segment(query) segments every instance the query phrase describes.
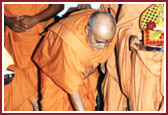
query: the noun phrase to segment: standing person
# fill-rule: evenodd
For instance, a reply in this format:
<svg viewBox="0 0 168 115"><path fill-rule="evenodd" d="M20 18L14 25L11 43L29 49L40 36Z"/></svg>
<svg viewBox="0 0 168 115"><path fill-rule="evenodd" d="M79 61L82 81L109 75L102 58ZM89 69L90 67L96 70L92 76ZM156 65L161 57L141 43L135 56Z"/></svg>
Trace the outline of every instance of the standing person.
<svg viewBox="0 0 168 115"><path fill-rule="evenodd" d="M140 40L142 39L142 35L141 30L139 26L139 21L142 14L146 9L152 6L151 4L123 4L120 13L118 20L117 27L117 55L111 55L107 63L107 67L108 71L106 76L104 80L104 84L102 88L104 95L104 99L105 103L104 110L113 111L121 111L125 110L140 111L152 111L163 110L164 104L163 100L164 98L164 74L163 76L164 70L164 52L147 51L137 50L135 43L140 44ZM114 60L114 56L117 56L117 60ZM111 6L110 9L114 9ZM126 101L128 97L129 101ZM117 70L118 72L120 74L117 74ZM114 63L117 61L117 64ZM131 43L129 46L129 42Z"/></svg>
<svg viewBox="0 0 168 115"><path fill-rule="evenodd" d="M104 64L101 64L101 69L104 73L105 75L102 82L101 87L101 91L103 96L104 106L103 110L106 111L113 111L122 110L126 110L127 105L125 105L126 99L124 95L121 95L119 83L117 67L116 58L117 58L117 54L115 50L114 48L114 50L106 63L107 68L107 72L105 69ZM118 22L117 17L119 13L118 13L119 8L119 4L101 4L100 9L102 11L110 12L110 13L114 15L117 22L117 28L116 33L117 35L118 27ZM116 41L117 43L118 41L118 36ZM115 89L116 90L111 90L111 89ZM109 74L110 73L112 74Z"/></svg>
<svg viewBox="0 0 168 115"><path fill-rule="evenodd" d="M50 28L49 31L37 50L33 58L36 64L41 68L42 84L42 99L41 103L43 111L70 111L74 110L85 111L83 110L91 111L95 111L97 93L96 88L97 84L98 74L96 69L99 63L105 62L113 50L116 38L114 37L116 28L115 20L111 14L104 12L95 12L98 10L92 9L87 9L72 13L71 15L61 21Z"/></svg>
<svg viewBox="0 0 168 115"><path fill-rule="evenodd" d="M4 15L5 28L4 39L5 47L9 53L12 57L15 65L19 68L19 70L22 70L22 75L17 74L17 78L19 79L21 77L26 76L26 79L22 79L23 81L18 86L23 86L24 91L23 89L19 90L21 95L24 99L18 103L17 103L13 100L18 100L20 99L15 92L17 92L16 90L20 88L21 87L17 87L17 86L16 82L12 82L8 85L4 87L4 91L5 98L4 96L5 109L6 111L10 111L17 110L15 111L30 110L38 110L38 103L37 105L38 97L37 88L38 80L37 69L34 63L32 62L31 57L36 47L42 36L40 35L44 30L47 25L51 24L54 20L52 17L63 9L63 5L59 4L50 4L52 5L46 4L5 4L4 7ZM30 85L24 85L25 82ZM28 94L26 93L31 92L31 94L26 95ZM18 71L16 72L19 73Z"/></svg>

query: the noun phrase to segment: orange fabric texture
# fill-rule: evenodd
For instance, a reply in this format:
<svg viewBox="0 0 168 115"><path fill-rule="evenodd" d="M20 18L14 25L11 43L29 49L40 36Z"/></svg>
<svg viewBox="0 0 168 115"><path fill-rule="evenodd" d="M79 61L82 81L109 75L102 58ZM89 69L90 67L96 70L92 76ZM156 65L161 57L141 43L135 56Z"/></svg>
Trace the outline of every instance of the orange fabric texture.
<svg viewBox="0 0 168 115"><path fill-rule="evenodd" d="M86 27L88 22L88 20L91 14L97 10L91 9L86 9L88 10L83 10L76 12L72 14L68 17L62 20L58 23L51 27L48 33L40 45L34 57L35 62L37 63L42 70L42 110L67 111L72 109L68 97L67 93L73 94L80 91L84 105L86 110L94 111L96 104L96 97L97 93L96 88L98 76L97 72L91 75L91 76L84 80L84 76L86 75L86 68L92 68L96 69L98 63L105 62L112 52L115 44L116 38L105 48L101 50L95 50L91 49L87 42L87 36L85 32Z"/></svg>
<svg viewBox="0 0 168 115"><path fill-rule="evenodd" d="M7 111L32 111L33 109L29 99L30 99L37 96L35 93L35 95L31 95L36 91L33 86L34 85L29 83L31 83L30 79L27 76L26 77L23 69L21 69L15 65L11 65L7 68L9 69L15 72L15 73L14 77L10 83L4 86L4 110Z"/></svg>
<svg viewBox="0 0 168 115"><path fill-rule="evenodd" d="M116 59L114 51L110 57L109 57L107 65L108 69L108 70L103 81L102 86L102 93L104 97L104 111L123 111L127 109L127 105L126 101L127 101L125 97L120 90L118 75L117 70L118 68L116 66Z"/></svg>
<svg viewBox="0 0 168 115"><path fill-rule="evenodd" d="M33 62L32 63L31 57L36 47L36 46L41 38L40 33L44 32L45 24L44 22L40 22L24 32L20 33L15 32L9 28L10 27L5 26L4 39L4 43L5 47L9 53L12 57L15 65L24 70L24 73L28 80L29 84L33 85L35 87L31 87L33 92L31 92L33 97L33 95L36 95L37 97L37 81L38 83L37 69ZM48 7L48 4L5 4L4 7L4 12L5 16L10 17L22 16L27 15L32 16L42 11ZM28 88L29 88L29 85L23 85ZM12 97L14 99L16 98L17 101L17 97ZM13 92L15 92L15 90L13 87ZM27 94L26 91L25 89L24 93Z"/></svg>
<svg viewBox="0 0 168 115"><path fill-rule="evenodd" d="M116 16L119 4L101 4L100 9L102 11L103 11L109 12L110 9L110 11L114 16L115 17ZM109 7L109 10L108 9Z"/></svg>
<svg viewBox="0 0 168 115"><path fill-rule="evenodd" d="M9 27L5 26L5 46L10 54L13 58L16 64L23 68L30 68L32 64L30 58L31 57L34 50L41 37L39 34L44 31L44 23L38 23L30 29L29 29L25 32L19 33L12 31ZM29 15L31 16L36 14L48 7L48 5L29 4L5 4L4 7L4 12L5 16L12 17L27 15Z"/></svg>
<svg viewBox="0 0 168 115"><path fill-rule="evenodd" d="M130 110L139 111L155 111L159 110L161 104L162 111L164 103L162 105L161 103L164 97L164 74L163 76L164 70L164 54L161 52L142 51L132 52L129 49L129 36L134 35L138 36L141 41L142 37L141 31L139 28L139 20L140 16L144 10L152 4L123 4L118 21L117 26L117 52L119 71L119 76L121 83L121 89L115 85L119 85L117 74L114 73L116 67L114 64L114 55L111 55L107 63L108 74L106 76L104 83L107 86L102 88L105 98L105 106L104 110L109 110L113 111L124 110L127 106L126 97L130 98L129 99ZM125 104L124 101L122 101L125 100Z"/></svg>

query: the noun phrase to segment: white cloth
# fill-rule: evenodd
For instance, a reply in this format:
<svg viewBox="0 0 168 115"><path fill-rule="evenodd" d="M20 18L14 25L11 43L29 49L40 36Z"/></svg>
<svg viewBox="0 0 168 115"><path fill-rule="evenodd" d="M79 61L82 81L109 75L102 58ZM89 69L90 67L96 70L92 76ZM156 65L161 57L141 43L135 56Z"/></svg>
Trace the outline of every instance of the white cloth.
<svg viewBox="0 0 168 115"><path fill-rule="evenodd" d="M61 17L66 13L69 8L73 7L77 7L79 5L77 4L64 4L64 10L62 10L59 14L58 12L57 16ZM93 9L99 9L100 8L100 4L96 3L92 4L90 4Z"/></svg>
<svg viewBox="0 0 168 115"><path fill-rule="evenodd" d="M99 9L100 8L100 4L96 3L92 4L91 3L91 7L94 9Z"/></svg>
<svg viewBox="0 0 168 115"><path fill-rule="evenodd" d="M64 4L64 10L62 10L59 14L58 12L57 16L62 17L67 11L70 7L77 7L78 4Z"/></svg>

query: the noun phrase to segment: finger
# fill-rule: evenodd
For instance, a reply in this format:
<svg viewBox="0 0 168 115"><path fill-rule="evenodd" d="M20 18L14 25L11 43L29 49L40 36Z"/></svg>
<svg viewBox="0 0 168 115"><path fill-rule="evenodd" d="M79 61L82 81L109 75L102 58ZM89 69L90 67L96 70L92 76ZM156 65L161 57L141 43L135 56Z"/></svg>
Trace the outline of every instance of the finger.
<svg viewBox="0 0 168 115"><path fill-rule="evenodd" d="M130 46L130 48L132 51L135 50L139 50L139 48L135 46Z"/></svg>
<svg viewBox="0 0 168 115"><path fill-rule="evenodd" d="M139 39L137 37L135 40L135 43L140 45L141 43Z"/></svg>
<svg viewBox="0 0 168 115"><path fill-rule="evenodd" d="M22 21L18 23L18 26L21 28L28 29L28 25L24 24Z"/></svg>
<svg viewBox="0 0 168 115"><path fill-rule="evenodd" d="M23 19L25 17L23 16L16 16L16 20L19 21Z"/></svg>
<svg viewBox="0 0 168 115"><path fill-rule="evenodd" d="M79 9L81 9L81 5L80 4L76 7Z"/></svg>
<svg viewBox="0 0 168 115"><path fill-rule="evenodd" d="M14 28L12 29L16 32L25 32L27 30L25 29L18 28Z"/></svg>
<svg viewBox="0 0 168 115"><path fill-rule="evenodd" d="M19 19L23 19L25 17L23 16L15 16Z"/></svg>
<svg viewBox="0 0 168 115"><path fill-rule="evenodd" d="M20 32L23 32L27 30L27 29L23 27L20 27L18 28Z"/></svg>
<svg viewBox="0 0 168 115"><path fill-rule="evenodd" d="M19 19L17 15L16 17L16 21L19 21Z"/></svg>
<svg viewBox="0 0 168 115"><path fill-rule="evenodd" d="M11 29L16 32L20 32L20 30L18 28L14 27Z"/></svg>
<svg viewBox="0 0 168 115"><path fill-rule="evenodd" d="M90 9L91 7L91 5L89 3L87 6L87 9Z"/></svg>
<svg viewBox="0 0 168 115"><path fill-rule="evenodd" d="M26 25L25 24L24 28L28 29L28 26Z"/></svg>
<svg viewBox="0 0 168 115"><path fill-rule="evenodd" d="M14 31L18 32L22 32L26 31L26 28L25 28L21 26L15 25L13 28Z"/></svg>
<svg viewBox="0 0 168 115"><path fill-rule="evenodd" d="M137 50L139 50L139 47L140 45L134 42L130 44L130 49Z"/></svg>

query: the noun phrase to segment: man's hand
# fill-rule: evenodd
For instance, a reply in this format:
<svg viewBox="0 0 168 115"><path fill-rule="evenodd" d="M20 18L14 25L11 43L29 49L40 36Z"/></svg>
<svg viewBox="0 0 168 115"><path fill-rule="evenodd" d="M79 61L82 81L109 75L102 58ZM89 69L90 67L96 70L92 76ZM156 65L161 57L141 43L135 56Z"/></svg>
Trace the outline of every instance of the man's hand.
<svg viewBox="0 0 168 115"><path fill-rule="evenodd" d="M23 32L32 27L36 24L40 22L45 21L49 19L58 13L62 10L63 10L64 6L63 4L50 4L48 8L37 14L33 16L28 16L26 15L22 16L10 17L4 16L5 27L6 26L7 26L13 30L13 31L18 32Z"/></svg>
<svg viewBox="0 0 168 115"><path fill-rule="evenodd" d="M78 4L77 10L78 9L91 9L91 5L89 4Z"/></svg>
<svg viewBox="0 0 168 115"><path fill-rule="evenodd" d="M39 22L38 21L34 16L29 16L25 15L21 17L18 18L22 18L21 22L24 26L26 29L30 29L32 27Z"/></svg>
<svg viewBox="0 0 168 115"><path fill-rule="evenodd" d="M79 90L77 93L73 94L69 94L69 97L73 107L75 111L84 111L85 110L84 107L81 96Z"/></svg>
<svg viewBox="0 0 168 115"><path fill-rule="evenodd" d="M85 79L95 71L96 70L92 68L88 68L87 67L86 72L84 79Z"/></svg>
<svg viewBox="0 0 168 115"><path fill-rule="evenodd" d="M25 25L20 21L24 18L14 17L6 17L5 15L5 25L6 25L14 31L17 32L22 32L26 31Z"/></svg>
<svg viewBox="0 0 168 115"><path fill-rule="evenodd" d="M137 36L131 35L129 39L129 44L130 50L133 50L131 51L136 50L136 51L141 49L138 48L142 45L142 44L140 40L139 40Z"/></svg>

